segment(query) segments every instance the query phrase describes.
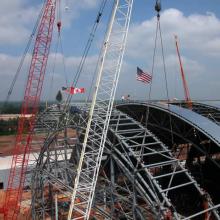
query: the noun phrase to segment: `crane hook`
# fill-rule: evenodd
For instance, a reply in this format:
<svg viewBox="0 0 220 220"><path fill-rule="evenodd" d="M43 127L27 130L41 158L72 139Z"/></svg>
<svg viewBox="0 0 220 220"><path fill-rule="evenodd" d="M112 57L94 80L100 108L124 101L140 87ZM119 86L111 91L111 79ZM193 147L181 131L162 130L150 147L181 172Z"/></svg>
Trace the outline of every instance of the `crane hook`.
<svg viewBox="0 0 220 220"><path fill-rule="evenodd" d="M155 9L156 12L157 10L157 16L160 17L161 5L161 4L160 0L156 0Z"/></svg>

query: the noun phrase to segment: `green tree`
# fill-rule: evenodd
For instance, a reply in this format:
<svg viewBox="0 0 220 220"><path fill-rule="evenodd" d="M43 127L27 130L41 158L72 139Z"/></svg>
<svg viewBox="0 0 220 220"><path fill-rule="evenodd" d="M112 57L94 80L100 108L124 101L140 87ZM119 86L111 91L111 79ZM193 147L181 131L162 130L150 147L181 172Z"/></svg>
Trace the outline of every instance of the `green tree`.
<svg viewBox="0 0 220 220"><path fill-rule="evenodd" d="M56 100L59 102L61 102L63 98L62 95L61 91L59 90L56 96Z"/></svg>

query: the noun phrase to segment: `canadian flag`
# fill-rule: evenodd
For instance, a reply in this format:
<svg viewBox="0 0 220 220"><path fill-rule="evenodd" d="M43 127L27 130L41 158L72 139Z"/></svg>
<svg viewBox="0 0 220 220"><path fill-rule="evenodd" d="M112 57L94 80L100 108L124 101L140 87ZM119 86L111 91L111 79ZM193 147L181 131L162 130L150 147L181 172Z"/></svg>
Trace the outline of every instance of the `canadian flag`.
<svg viewBox="0 0 220 220"><path fill-rule="evenodd" d="M70 94L85 93L85 88L81 88L67 87L62 87L62 90Z"/></svg>

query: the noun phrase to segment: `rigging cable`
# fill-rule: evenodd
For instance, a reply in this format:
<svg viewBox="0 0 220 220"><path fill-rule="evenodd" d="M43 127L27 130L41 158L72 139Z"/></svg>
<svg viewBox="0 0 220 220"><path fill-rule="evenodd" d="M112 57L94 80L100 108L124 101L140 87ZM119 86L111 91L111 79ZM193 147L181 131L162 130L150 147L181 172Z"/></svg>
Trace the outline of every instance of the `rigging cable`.
<svg viewBox="0 0 220 220"><path fill-rule="evenodd" d="M100 52L99 54L98 61L97 61L95 69L93 75L89 90L88 94L85 101L86 105L87 105L92 94L92 90L93 88L94 82L98 67L99 67L99 63L101 62L102 57L102 53ZM101 44L103 45L106 43L104 42Z"/></svg>
<svg viewBox="0 0 220 220"><path fill-rule="evenodd" d="M173 131L172 125L172 121L170 113L171 112L170 109L170 101L169 96L168 85L167 74L165 61L164 50L162 35L160 23L160 20L159 23L159 31L160 35L161 49L162 56L163 62L163 68L165 80L166 89L166 93L168 102L168 108L169 116L169 120L171 132L171 141L172 145L174 144Z"/></svg>
<svg viewBox="0 0 220 220"><path fill-rule="evenodd" d="M156 53L157 44L158 32L159 25L159 21L157 18L157 23L155 36L154 45L153 57L152 64L151 72L152 76L152 80L150 82L150 87L148 97L148 98L149 103L151 99L152 85L152 84L154 76L155 59ZM147 106L146 119L146 129L147 127L149 115L149 105Z"/></svg>
<svg viewBox="0 0 220 220"><path fill-rule="evenodd" d="M65 82L67 88L68 85L68 78L66 69L66 65L64 56L64 52L62 42L61 33L59 37L60 41L60 48L62 56L62 59L63 69L65 77Z"/></svg>
<svg viewBox="0 0 220 220"><path fill-rule="evenodd" d="M68 84L68 79L66 69L64 54L63 46L62 46L61 29L62 25L61 18L61 4L60 0L58 0L57 13L57 32L58 30L57 41L55 47L55 51L54 62L52 68L52 74L50 84L50 89L49 100L53 99L52 98L51 96L53 89L54 77L56 64L58 51L58 50L60 46L60 50L62 58L63 69L65 77L65 83L67 88Z"/></svg>
<svg viewBox="0 0 220 220"><path fill-rule="evenodd" d="M154 47L153 57L152 68L152 79L150 83L150 88L148 97L148 101L149 103L147 107L146 115L146 119L145 124L146 122L146 129L148 124L149 118L149 112L151 96L152 88L152 83L154 71L155 64L155 60L157 45L158 35L158 31L159 33L160 42L161 46L161 50L163 65L163 70L165 79L166 89L166 94L168 102L168 108L169 118L170 130L171 140L172 146L174 143L173 132L171 115L170 114L170 109L169 96L168 87L167 74L165 61L164 50L162 35L161 27L160 22L160 17L161 5L160 0L156 0L156 2L155 9L157 13L157 22L155 38ZM171 180L169 184L171 184L172 178L171 179ZM175 208L173 207L171 208L175 210ZM163 205L165 201L164 199L163 203ZM155 191L154 187L153 188Z"/></svg>
<svg viewBox="0 0 220 220"><path fill-rule="evenodd" d="M171 141L172 145L174 144L173 129L171 116L170 111L171 113L170 108L170 102L168 86L167 73L165 59L164 50L162 34L160 22L160 16L159 11L157 16L159 21L159 32L160 36L161 50L162 57L163 63L163 68L165 80L166 92L167 99L168 101L168 105L169 119L170 127Z"/></svg>
<svg viewBox="0 0 220 220"><path fill-rule="evenodd" d="M2 106L0 113L2 113L2 111L8 103L9 100L14 88L15 84L23 66L23 64L25 60L27 54L29 50L33 39L35 35L41 18L43 13L44 5L41 9L31 34L29 37L28 42L26 46L20 61L17 69L16 72L12 81L9 89L5 100ZM46 0L44 3L45 6L46 2Z"/></svg>
<svg viewBox="0 0 220 220"><path fill-rule="evenodd" d="M145 123L146 128L147 128L149 117L149 110L150 106L149 106L151 98L152 86L152 82L154 77L153 76L154 75L155 61L156 51L157 47L158 33L160 27L159 23L160 19L160 15L159 13L161 9L161 5L159 1L157 0L156 2L155 9L157 12L157 21L155 37L154 42L153 58L152 63L151 73L152 75L152 80L150 82L150 87L148 96L148 100L149 104L147 106L146 116ZM153 184L151 180L149 178L149 183L150 183L153 190L155 192L156 198L158 202L158 204L160 200L158 196L157 197L156 189ZM163 212L161 209L157 217L160 218L161 218ZM141 157L142 159L140 160L143 160L143 156ZM140 150L143 151L143 148Z"/></svg>
<svg viewBox="0 0 220 220"><path fill-rule="evenodd" d="M156 1L155 9L157 12L158 27L160 40L161 47L161 51L163 64L163 70L165 79L166 93L168 104L167 102L168 108L169 119L170 129L171 141L172 147L173 149L174 141L173 132L172 121L170 107L169 93L168 88L168 83L167 76L166 65L165 61L164 48L162 34L160 22L160 17L161 5L159 0ZM169 182L168 186L170 187L172 183L176 169L177 169L177 164L174 168L173 173L169 181ZM175 209L172 205L172 210L174 211ZM164 200L162 204L166 203L165 202L165 200ZM168 193L169 192L166 192L166 197ZM168 208L171 209L171 207Z"/></svg>
<svg viewBox="0 0 220 220"><path fill-rule="evenodd" d="M59 44L59 37L58 35L57 41L55 47L55 51L54 62L52 68L51 79L49 88L49 92L48 101L51 100L52 96L51 98L52 94L53 86L54 79L55 69L57 57L57 53Z"/></svg>
<svg viewBox="0 0 220 220"><path fill-rule="evenodd" d="M86 59L88 55L88 53L90 49L95 36L95 34L99 24L104 10L107 0L103 0L100 6L97 17L96 18L95 22L90 33L89 38L84 49L84 51L80 62L77 69L76 73L72 82L71 87L73 87L77 85L79 78L84 66ZM67 107L70 103L72 98L72 94L68 94L67 101L66 99L65 107Z"/></svg>
<svg viewBox="0 0 220 220"><path fill-rule="evenodd" d="M155 9L155 10L157 13L157 21L156 34L155 39L153 56L152 69L152 79L153 79L154 70L155 64L155 60L157 44L158 36L158 31L159 33L161 47L161 51L163 64L163 70L165 79L166 93L168 104L169 119L170 127L171 142L173 146L174 143L173 132L171 115L170 114L170 109L168 85L167 74L165 61L164 50L162 35L161 27L160 22L160 18L161 4L160 0L156 0ZM147 128L149 117L149 106L148 104L146 115L146 126ZM150 89L148 97L148 101L150 102L151 98L152 86L152 82L153 80L151 80L150 85Z"/></svg>

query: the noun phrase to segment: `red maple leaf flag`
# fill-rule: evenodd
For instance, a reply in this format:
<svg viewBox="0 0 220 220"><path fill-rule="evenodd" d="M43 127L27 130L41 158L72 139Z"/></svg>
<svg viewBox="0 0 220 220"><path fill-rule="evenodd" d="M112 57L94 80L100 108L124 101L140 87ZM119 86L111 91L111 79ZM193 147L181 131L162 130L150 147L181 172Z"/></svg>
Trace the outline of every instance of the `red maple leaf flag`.
<svg viewBox="0 0 220 220"><path fill-rule="evenodd" d="M85 91L85 89L83 88L74 88L73 93L74 94L80 93L84 93Z"/></svg>
<svg viewBox="0 0 220 220"><path fill-rule="evenodd" d="M81 93L85 93L85 88L81 88L67 87L62 87L62 90L68 93L69 94L73 95L74 94Z"/></svg>

